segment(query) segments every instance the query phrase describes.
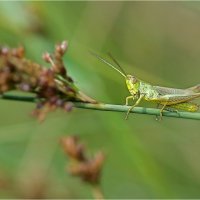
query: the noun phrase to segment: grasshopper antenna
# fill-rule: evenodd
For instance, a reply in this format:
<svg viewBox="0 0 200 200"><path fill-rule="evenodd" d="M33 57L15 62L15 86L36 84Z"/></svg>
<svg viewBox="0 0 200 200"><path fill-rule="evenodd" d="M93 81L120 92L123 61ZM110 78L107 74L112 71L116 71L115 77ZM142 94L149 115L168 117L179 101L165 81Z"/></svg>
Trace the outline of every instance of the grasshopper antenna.
<svg viewBox="0 0 200 200"><path fill-rule="evenodd" d="M119 68L121 71L121 73L122 71L124 75L128 75L127 74L124 69L123 69L119 63L113 56L109 51L108 55L112 60Z"/></svg>
<svg viewBox="0 0 200 200"><path fill-rule="evenodd" d="M126 78L126 73L125 75L124 70L122 70L121 66L120 69L120 70L116 68L116 67L106 60L93 52L90 51L90 53L101 61L105 63L106 64L111 67L119 73L124 77ZM121 69L122 71L120 71Z"/></svg>

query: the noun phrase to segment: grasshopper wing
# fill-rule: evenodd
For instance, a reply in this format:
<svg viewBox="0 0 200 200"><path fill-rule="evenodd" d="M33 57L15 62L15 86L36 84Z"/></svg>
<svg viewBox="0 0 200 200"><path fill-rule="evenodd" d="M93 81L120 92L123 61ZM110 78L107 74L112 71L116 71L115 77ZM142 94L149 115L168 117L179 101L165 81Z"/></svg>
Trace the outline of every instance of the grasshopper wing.
<svg viewBox="0 0 200 200"><path fill-rule="evenodd" d="M190 90L196 93L199 93L200 91L200 84L197 85L189 88L186 90Z"/></svg>
<svg viewBox="0 0 200 200"><path fill-rule="evenodd" d="M179 103L188 102L192 100L200 97L200 93L192 93L194 94L186 95L171 95L173 94L167 95L162 96L167 99L168 99L167 102L168 102L167 105L170 105Z"/></svg>
<svg viewBox="0 0 200 200"><path fill-rule="evenodd" d="M180 89L172 88L157 86L153 86L154 88L161 96L166 95L172 95L170 94L177 95L186 95L193 94L195 93L191 90L187 89Z"/></svg>
<svg viewBox="0 0 200 200"><path fill-rule="evenodd" d="M160 97L162 103L167 103L167 105L171 105L184 102L187 102L199 97L200 97L200 93L197 93L195 92L191 89L181 89L171 88L156 86L154 86L154 89L159 93Z"/></svg>

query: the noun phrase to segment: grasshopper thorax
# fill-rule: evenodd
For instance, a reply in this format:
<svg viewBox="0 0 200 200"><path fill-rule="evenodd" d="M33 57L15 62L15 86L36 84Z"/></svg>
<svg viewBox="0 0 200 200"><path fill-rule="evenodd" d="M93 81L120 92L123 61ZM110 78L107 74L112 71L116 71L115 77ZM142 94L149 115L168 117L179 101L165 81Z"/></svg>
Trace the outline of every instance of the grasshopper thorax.
<svg viewBox="0 0 200 200"><path fill-rule="evenodd" d="M136 95L138 93L139 89L139 80L135 77L131 75L127 75L126 78L126 84L129 91L132 95Z"/></svg>

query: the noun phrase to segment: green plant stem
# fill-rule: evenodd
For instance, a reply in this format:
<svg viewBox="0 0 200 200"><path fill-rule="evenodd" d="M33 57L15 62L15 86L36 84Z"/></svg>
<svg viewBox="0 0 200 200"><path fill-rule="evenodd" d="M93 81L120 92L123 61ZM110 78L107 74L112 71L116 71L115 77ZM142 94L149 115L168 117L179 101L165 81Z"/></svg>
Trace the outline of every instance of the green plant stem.
<svg viewBox="0 0 200 200"><path fill-rule="evenodd" d="M130 107L131 106L120 105L106 104L102 103L94 104L87 103L73 102L74 103L74 107L86 109L96 110L103 111L123 112L127 112ZM198 112L194 113L190 112L181 112L175 113L177 112L164 111L162 116L180 118L189 119L200 120L200 113ZM18 96L9 94L5 94L1 96L2 99L18 101L31 102L36 102L39 100L38 99L34 97L24 96ZM135 107L131 112L131 113L144 114L159 116L160 112L160 109L151 108L139 107Z"/></svg>

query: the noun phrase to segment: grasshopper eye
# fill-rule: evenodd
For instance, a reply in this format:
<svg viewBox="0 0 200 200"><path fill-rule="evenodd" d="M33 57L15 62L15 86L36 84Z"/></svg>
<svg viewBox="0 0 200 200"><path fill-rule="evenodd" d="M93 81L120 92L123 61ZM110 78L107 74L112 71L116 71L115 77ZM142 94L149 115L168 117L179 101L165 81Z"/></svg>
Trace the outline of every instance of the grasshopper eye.
<svg viewBox="0 0 200 200"><path fill-rule="evenodd" d="M133 84L137 82L137 81L136 77L135 77L131 75L127 75L127 77L132 84L133 82Z"/></svg>

